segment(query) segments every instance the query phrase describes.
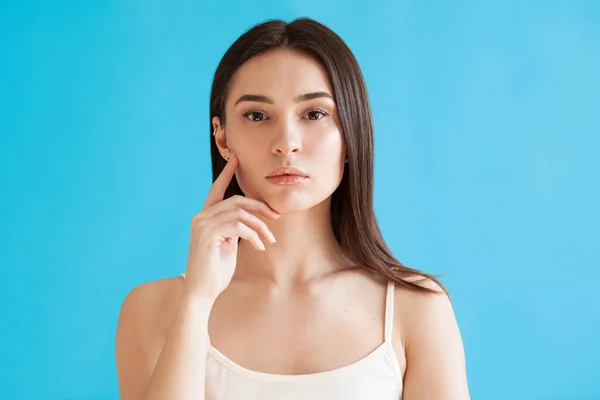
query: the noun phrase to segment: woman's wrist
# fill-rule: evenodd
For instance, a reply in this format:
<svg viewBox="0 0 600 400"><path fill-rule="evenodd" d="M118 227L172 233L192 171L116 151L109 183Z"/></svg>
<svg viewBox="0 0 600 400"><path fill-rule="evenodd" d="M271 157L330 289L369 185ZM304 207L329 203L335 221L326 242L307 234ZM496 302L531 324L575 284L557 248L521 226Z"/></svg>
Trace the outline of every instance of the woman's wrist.
<svg viewBox="0 0 600 400"><path fill-rule="evenodd" d="M190 290L186 287L184 287L181 297L180 301L189 304L191 303L194 307L206 307L211 309L216 299L203 293L195 291Z"/></svg>

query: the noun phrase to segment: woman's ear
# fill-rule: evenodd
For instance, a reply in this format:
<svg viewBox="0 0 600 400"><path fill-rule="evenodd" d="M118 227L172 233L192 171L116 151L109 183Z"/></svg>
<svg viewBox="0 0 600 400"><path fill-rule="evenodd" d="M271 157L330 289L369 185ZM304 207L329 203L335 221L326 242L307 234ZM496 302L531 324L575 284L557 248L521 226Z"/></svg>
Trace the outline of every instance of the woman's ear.
<svg viewBox="0 0 600 400"><path fill-rule="evenodd" d="M227 138L225 132L224 126L221 126L219 117L215 116L212 120L213 130L212 134L216 145L222 157L227 160L231 157L232 153L228 145Z"/></svg>

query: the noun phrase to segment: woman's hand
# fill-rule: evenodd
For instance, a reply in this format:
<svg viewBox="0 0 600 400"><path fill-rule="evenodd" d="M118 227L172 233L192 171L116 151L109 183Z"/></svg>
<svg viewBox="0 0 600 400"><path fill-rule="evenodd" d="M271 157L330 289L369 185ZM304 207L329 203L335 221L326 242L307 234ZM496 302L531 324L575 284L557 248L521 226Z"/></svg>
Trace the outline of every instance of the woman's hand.
<svg viewBox="0 0 600 400"><path fill-rule="evenodd" d="M184 292L196 296L200 296L214 301L218 296L230 283L236 266L238 243L238 238L248 240L257 250L265 250L263 241L275 242L275 238L265 223L254 214L261 214L265 217L276 221L281 215L273 210L264 202L237 195L223 201L225 192L238 166L237 156L233 155L211 187L202 211L192 218L190 245L187 266Z"/></svg>

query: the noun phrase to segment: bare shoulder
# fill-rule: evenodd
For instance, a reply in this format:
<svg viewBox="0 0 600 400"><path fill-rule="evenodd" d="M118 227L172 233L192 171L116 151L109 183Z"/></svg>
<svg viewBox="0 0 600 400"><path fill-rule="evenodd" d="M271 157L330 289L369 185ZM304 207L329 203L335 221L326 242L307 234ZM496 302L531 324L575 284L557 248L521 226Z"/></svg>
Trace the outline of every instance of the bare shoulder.
<svg viewBox="0 0 600 400"><path fill-rule="evenodd" d="M183 283L181 278L176 277L174 278L165 278L141 284L133 288L126 296L122 303L119 318L120 322L125 318L132 317L133 320L147 328L153 327L154 329L142 332L148 334L160 334L161 326L169 323L167 316L172 316L182 289Z"/></svg>
<svg viewBox="0 0 600 400"><path fill-rule="evenodd" d="M422 291L416 291L396 285L394 305L398 307L395 311L396 323L402 333L402 337L406 366L404 378L404 391L406 399L422 398L451 399L469 399L467 384L464 348L461 335L450 298L439 284L428 278L418 277L419 285L432 289L439 293L430 293Z"/></svg>
<svg viewBox="0 0 600 400"><path fill-rule="evenodd" d="M131 289L122 302L118 318L115 346L120 398L138 398L142 395L141 391L145 387L151 376L165 341L177 304L183 285L182 278L165 278L141 284Z"/></svg>
<svg viewBox="0 0 600 400"><path fill-rule="evenodd" d="M404 288L400 289L402 293L401 297L404 302L405 311L404 314L404 322L407 329L407 333L412 333L417 335L421 334L420 330L427 329L429 324L444 318L446 323L456 322L450 297L439 284L428 278L419 281L419 285L433 290L438 293L431 293L423 291L416 291Z"/></svg>
<svg viewBox="0 0 600 400"><path fill-rule="evenodd" d="M431 293L423 291L418 291L410 289L401 285L395 285L394 305L395 317L395 325L402 334L401 340L405 351L408 351L409 342L413 339L425 333L432 327L431 325L444 318L444 324L451 324L454 319L454 314L450 299L441 286L431 279L418 276L408 280L416 284L433 290L439 293Z"/></svg>

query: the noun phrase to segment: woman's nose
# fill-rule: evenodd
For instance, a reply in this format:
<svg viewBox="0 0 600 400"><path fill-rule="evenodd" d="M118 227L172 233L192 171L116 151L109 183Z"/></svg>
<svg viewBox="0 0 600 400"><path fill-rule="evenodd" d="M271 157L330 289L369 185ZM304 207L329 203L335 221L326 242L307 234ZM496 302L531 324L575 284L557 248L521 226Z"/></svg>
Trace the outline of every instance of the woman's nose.
<svg viewBox="0 0 600 400"><path fill-rule="evenodd" d="M273 154L286 155L293 153L300 153L302 150L302 139L300 129L299 127L295 126L290 122L287 123L279 128L273 143Z"/></svg>

